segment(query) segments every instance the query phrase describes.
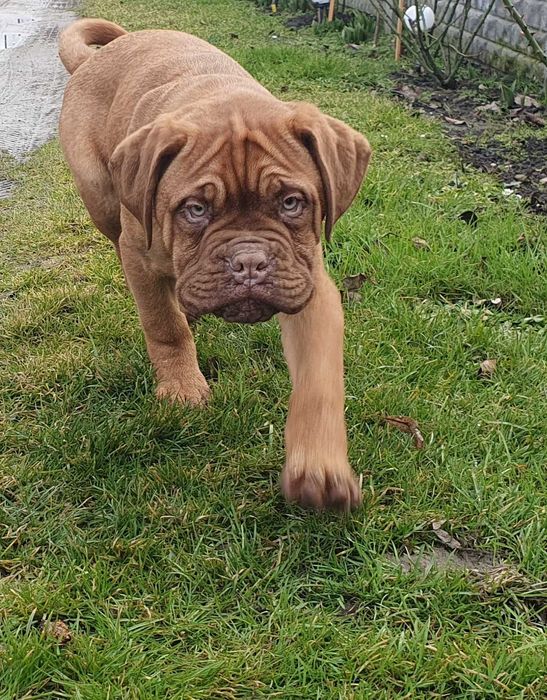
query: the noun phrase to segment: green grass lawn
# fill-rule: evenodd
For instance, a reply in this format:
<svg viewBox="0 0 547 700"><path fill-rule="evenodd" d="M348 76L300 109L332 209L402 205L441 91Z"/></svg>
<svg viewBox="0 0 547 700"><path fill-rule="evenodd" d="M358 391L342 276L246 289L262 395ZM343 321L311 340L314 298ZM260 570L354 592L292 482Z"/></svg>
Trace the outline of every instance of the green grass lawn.
<svg viewBox="0 0 547 700"><path fill-rule="evenodd" d="M229 52L280 98L309 100L367 134L375 152L369 176L354 206L338 225L326 258L336 281L361 272L368 276L358 299L346 303L347 416L352 464L363 479L364 507L350 516L314 515L285 504L277 487L283 459L283 429L290 386L275 321L255 327L231 326L211 317L195 328L200 362L214 389L211 405L202 411L159 406L137 316L113 250L89 222L55 140L19 166L2 159L2 172L19 183L15 196L0 203L0 697L4 700L35 698L119 699L254 698L545 698L547 691L547 559L546 396L547 380L545 219L529 216L519 202L502 196L502 184L465 169L437 123L409 113L372 87L388 83L389 57L347 53L337 38L291 32L244 0L99 0L87 3L86 14L112 19L131 29L165 26L194 32ZM439 558L441 544L431 525L436 521L465 547L497 561L500 568L484 573L434 566L400 567L406 552ZM419 422L426 448L415 450L411 437L385 425L383 415L409 415ZM72 639L56 639L46 622L64 621ZM477 376L481 361L496 358L498 367L490 379ZM478 225L472 228L457 217L468 208L479 211ZM417 248L411 239L425 238L429 247Z"/></svg>

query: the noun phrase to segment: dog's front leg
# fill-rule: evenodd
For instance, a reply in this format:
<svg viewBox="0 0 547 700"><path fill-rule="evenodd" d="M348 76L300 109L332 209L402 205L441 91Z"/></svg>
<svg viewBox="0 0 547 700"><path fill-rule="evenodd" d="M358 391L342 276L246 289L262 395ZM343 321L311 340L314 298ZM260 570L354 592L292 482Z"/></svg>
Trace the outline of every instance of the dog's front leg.
<svg viewBox="0 0 547 700"><path fill-rule="evenodd" d="M180 310L175 295L173 278L155 274L147 263L140 250L129 245L122 234L120 241L119 251L126 279L137 305L140 319L144 332L149 356L156 372L157 382L156 395L160 398L196 405L204 403L209 393L209 388L199 368L194 340L185 316Z"/></svg>
<svg viewBox="0 0 547 700"><path fill-rule="evenodd" d="M348 462L346 430L344 414L343 341L343 312L339 293L320 261L317 267L314 296L305 308L295 316L279 314L283 345L293 385L286 428L286 462L282 475L282 488L287 500L318 509L330 508L348 510L361 504L361 493L357 479Z"/></svg>

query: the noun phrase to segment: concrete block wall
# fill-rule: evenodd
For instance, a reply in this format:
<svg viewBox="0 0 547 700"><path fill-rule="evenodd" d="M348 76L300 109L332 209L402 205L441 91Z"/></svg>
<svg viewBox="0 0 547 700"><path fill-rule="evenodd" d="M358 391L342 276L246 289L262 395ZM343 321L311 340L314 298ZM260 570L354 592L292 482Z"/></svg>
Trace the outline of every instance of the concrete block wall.
<svg viewBox="0 0 547 700"><path fill-rule="evenodd" d="M513 21L501 0L496 0L492 10L474 41L471 50L472 54L498 67L517 64L547 79L547 68L530 58L531 53L526 39L517 24ZM539 44L547 53L547 0L514 0L515 7L524 18ZM472 0L472 7L468 19L468 25L472 32L479 22L491 0ZM347 6L374 13L369 0L347 0ZM437 6L442 6L455 0L438 0ZM425 0L424 4L434 7L434 0ZM457 17L462 15L459 8L453 23L457 24ZM408 6L413 0L407 0ZM383 0L387 3L392 0Z"/></svg>

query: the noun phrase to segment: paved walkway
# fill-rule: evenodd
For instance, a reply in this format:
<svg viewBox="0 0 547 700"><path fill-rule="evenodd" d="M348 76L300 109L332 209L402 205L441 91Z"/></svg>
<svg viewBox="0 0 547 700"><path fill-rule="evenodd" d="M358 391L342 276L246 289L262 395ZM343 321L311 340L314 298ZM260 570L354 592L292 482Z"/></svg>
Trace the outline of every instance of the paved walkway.
<svg viewBox="0 0 547 700"><path fill-rule="evenodd" d="M68 76L57 55L57 43L60 29L75 18L73 11L77 5L77 0L0 0L0 100L1 108L0 149L21 160L33 150L43 144L56 133L58 117L63 92Z"/></svg>

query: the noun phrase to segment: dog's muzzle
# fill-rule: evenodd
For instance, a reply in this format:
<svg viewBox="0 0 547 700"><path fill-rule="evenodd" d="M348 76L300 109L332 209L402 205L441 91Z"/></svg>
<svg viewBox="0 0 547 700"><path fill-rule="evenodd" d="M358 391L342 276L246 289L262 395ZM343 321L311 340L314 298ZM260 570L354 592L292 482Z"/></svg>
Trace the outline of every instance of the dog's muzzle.
<svg viewBox="0 0 547 700"><path fill-rule="evenodd" d="M248 240L224 247L215 257L217 269L212 268L209 276L204 270L189 280L188 285L181 285L180 294L181 304L188 318L195 319L210 312L228 322L253 324L266 321L279 312L290 314L298 313L307 303L313 294L313 286L300 279L300 284L293 282L280 272L279 260L273 252L259 242ZM298 293L293 294L296 286Z"/></svg>
<svg viewBox="0 0 547 700"><path fill-rule="evenodd" d="M269 320L278 310L272 306L251 299L247 299L240 302L232 303L219 308L213 313L228 322L253 324Z"/></svg>

